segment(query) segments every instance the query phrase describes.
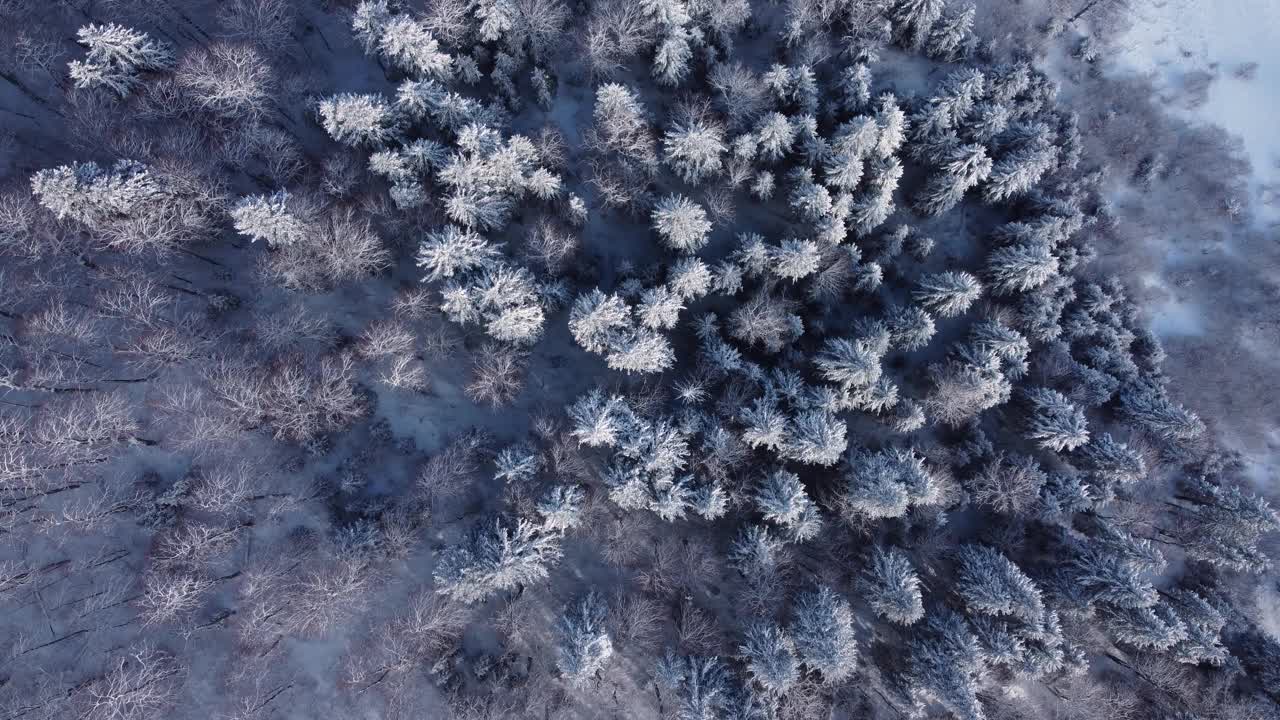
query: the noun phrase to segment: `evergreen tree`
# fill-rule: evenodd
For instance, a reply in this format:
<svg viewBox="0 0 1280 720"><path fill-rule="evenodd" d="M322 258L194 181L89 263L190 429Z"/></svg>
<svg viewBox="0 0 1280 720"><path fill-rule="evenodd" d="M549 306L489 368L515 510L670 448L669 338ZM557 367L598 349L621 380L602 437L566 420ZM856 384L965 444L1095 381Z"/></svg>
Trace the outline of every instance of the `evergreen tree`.
<svg viewBox="0 0 1280 720"><path fill-rule="evenodd" d="M912 505L929 505L937 501L938 486L922 459L914 450L892 447L876 452L856 449L850 452L844 467L844 492L841 499L848 512L858 516L873 519L902 517Z"/></svg>
<svg viewBox="0 0 1280 720"><path fill-rule="evenodd" d="M913 305L898 305L890 308L886 316L886 321L891 334L892 346L908 352L927 346L937 330L932 317L920 307Z"/></svg>
<svg viewBox="0 0 1280 720"><path fill-rule="evenodd" d="M77 30L77 42L89 49L83 61L70 61L69 74L77 88L107 87L123 98L138 84L138 73L164 70L173 66L175 61L171 49L166 45L152 40L147 34L114 24L102 25L90 24Z"/></svg>
<svg viewBox="0 0 1280 720"><path fill-rule="evenodd" d="M589 352L600 354L605 352L617 342L618 334L633 327L631 308L620 298L615 295L606 295L597 288L579 296L575 301L570 313L569 328L578 345Z"/></svg>
<svg viewBox="0 0 1280 720"><path fill-rule="evenodd" d="M819 409L801 412L789 424L781 452L784 457L801 463L828 466L838 462L847 445L846 435L847 425L831 412Z"/></svg>
<svg viewBox="0 0 1280 720"><path fill-rule="evenodd" d="M865 339L852 341L842 338L828 338L814 361L824 379L837 384L846 389L868 387L880 377L882 370L880 362L886 348L873 341Z"/></svg>
<svg viewBox="0 0 1280 720"><path fill-rule="evenodd" d="M1171 608L1161 603L1152 606L1135 608L1107 608L1102 615L1108 629L1117 642L1143 650L1166 651L1189 638L1186 627Z"/></svg>
<svg viewBox="0 0 1280 720"><path fill-rule="evenodd" d="M976 278L966 272L951 271L922 277L917 288L912 297L926 309L942 317L951 317L964 313L981 295L983 288Z"/></svg>
<svg viewBox="0 0 1280 720"><path fill-rule="evenodd" d="M683 253L695 253L706 245L712 225L701 206L680 195L673 194L665 197L657 203L652 213L654 229L668 247Z"/></svg>
<svg viewBox="0 0 1280 720"><path fill-rule="evenodd" d="M1179 662L1192 665L1207 664L1215 667L1224 665L1231 654L1222 644L1221 633L1227 622L1222 613L1196 592L1179 588L1170 593L1169 601L1186 629L1187 637L1174 646L1174 653Z"/></svg>
<svg viewBox="0 0 1280 720"><path fill-rule="evenodd" d="M612 447L617 445L623 435L628 432L634 421L632 411L623 398L615 395L606 395L601 389L597 388L582 396L571 405L567 411L573 425L571 433L580 444L590 447Z"/></svg>
<svg viewBox="0 0 1280 720"><path fill-rule="evenodd" d="M399 118L393 108L380 95L344 93L321 100L318 109L321 125L336 142L355 147L378 147L398 138L401 131Z"/></svg>
<svg viewBox="0 0 1280 720"><path fill-rule="evenodd" d="M149 212L149 204L161 199L165 194L162 184L144 164L120 159L108 172L93 162L79 163L37 171L31 178L32 191L42 205L61 219L69 218L80 223L91 226L104 222L132 217Z"/></svg>
<svg viewBox="0 0 1280 720"><path fill-rule="evenodd" d="M998 294L1007 295L1016 292L1025 292L1042 286L1057 274L1059 269L1059 259L1052 254L1047 246L1039 244L1029 244L1000 247L991 252L987 259L987 276L991 281L993 290Z"/></svg>
<svg viewBox="0 0 1280 720"><path fill-rule="evenodd" d="M751 577L760 572L775 572L783 562L786 545L782 539L772 536L767 527L760 525L748 525L741 530L735 538L730 548L729 557L734 566L747 577Z"/></svg>
<svg viewBox="0 0 1280 720"><path fill-rule="evenodd" d="M501 257L500 249L492 245L483 237L476 233L453 225L445 225L442 229L430 232L419 247L416 262L417 266L426 270L425 283L465 275L481 269L493 267L496 260Z"/></svg>
<svg viewBox="0 0 1280 720"><path fill-rule="evenodd" d="M926 51L929 56L946 62L957 62L966 58L970 53L970 48L974 40L972 30L976 13L976 6L970 2L955 10L951 10L943 14L930 33L926 46Z"/></svg>
<svg viewBox="0 0 1280 720"><path fill-rule="evenodd" d="M783 527L794 541L803 542L816 536L821 527L821 518L816 506L808 496L797 475L782 469L778 469L768 474L756 490L755 499L757 506L765 519Z"/></svg>
<svg viewBox="0 0 1280 720"><path fill-rule="evenodd" d="M698 185L719 173L723 167L722 156L727 150L722 127L698 118L676 123L666 134L663 143L667 162L675 173L685 182L691 185Z"/></svg>
<svg viewBox="0 0 1280 720"><path fill-rule="evenodd" d="M539 526L521 519L512 524L497 518L491 528L479 528L468 544L451 547L440 560L434 576L438 592L467 603L481 602L496 592L513 589L547 577L547 564L559 559L561 552L558 536L545 533Z"/></svg>
<svg viewBox="0 0 1280 720"><path fill-rule="evenodd" d="M605 629L607 606L595 592L589 592L573 605L562 617L558 626L557 667L565 678L575 685L582 686L604 668L613 653L613 645Z"/></svg>
<svg viewBox="0 0 1280 720"><path fill-rule="evenodd" d="M770 269L772 273L785 280L797 281L817 272L821 259L821 253L816 243L809 240L787 239L782 242L778 248L770 248Z"/></svg>
<svg viewBox="0 0 1280 720"><path fill-rule="evenodd" d="M889 16L893 23L893 32L895 41L908 50L918 50L924 45L934 25L942 15L946 0L895 0L889 11Z"/></svg>
<svg viewBox="0 0 1280 720"><path fill-rule="evenodd" d="M236 231L254 241L263 240L273 248L292 245L306 238L308 231L308 225L293 213L289 205L289 194L282 190L270 196L247 196L240 199L230 212Z"/></svg>
<svg viewBox="0 0 1280 720"><path fill-rule="evenodd" d="M941 705L959 720L983 720L985 716L982 706L977 697L978 681L985 668L981 645L960 616L946 610L928 618L926 632L915 639L910 646L910 677L914 692Z"/></svg>
<svg viewBox="0 0 1280 720"><path fill-rule="evenodd" d="M1030 622L1036 621L1045 611L1039 588L1019 568L1000 552L984 545L969 544L961 547L958 554L958 570L956 590L971 613L994 615L1012 615Z"/></svg>
<svg viewBox="0 0 1280 720"><path fill-rule="evenodd" d="M786 116L778 112L772 112L762 117L757 124L754 139L758 144L760 158L766 162L775 162L779 160L792 149L796 135L795 129Z"/></svg>
<svg viewBox="0 0 1280 720"><path fill-rule="evenodd" d="M425 24L406 15L396 15L382 24L378 45L379 52L392 64L416 76L432 78L443 81L450 79L453 73L453 60L448 54L441 51L439 44Z"/></svg>
<svg viewBox="0 0 1280 720"><path fill-rule="evenodd" d="M1170 399L1165 388L1153 381L1145 379L1123 388L1120 394L1120 405L1124 416L1141 429L1169 442L1190 441L1204 433L1205 426L1196 414Z"/></svg>
<svg viewBox="0 0 1280 720"><path fill-rule="evenodd" d="M618 342L612 345L606 355L606 362L610 368L626 372L653 373L661 372L673 366L675 361L674 351L666 337L652 331L641 330L618 338Z"/></svg>
<svg viewBox="0 0 1280 720"><path fill-rule="evenodd" d="M1089 442L1089 433L1084 413L1061 394L1048 388L1036 388L1028 392L1027 396L1032 408L1028 424L1028 437L1036 441L1041 447L1058 452L1073 450Z"/></svg>
<svg viewBox="0 0 1280 720"><path fill-rule="evenodd" d="M722 717L731 699L731 690L725 668L719 659L677 655L669 649L659 663L655 675L660 684L673 692L675 697L675 717L679 720L714 720Z"/></svg>
<svg viewBox="0 0 1280 720"><path fill-rule="evenodd" d="M738 650L746 661L746 669L756 683L770 696L783 696L799 680L799 669L793 642L777 624L769 621L756 621L747 628L743 643Z"/></svg>
<svg viewBox="0 0 1280 720"><path fill-rule="evenodd" d="M692 257L683 257L674 262L668 271L668 285L677 296L686 301L693 301L701 298L709 293L716 280L711 269L700 259Z"/></svg>
<svg viewBox="0 0 1280 720"><path fill-rule="evenodd" d="M821 675L825 682L836 684L851 675L856 670L857 650L852 623L852 612L848 602L827 587L821 586L815 591L804 593L797 598L793 611L790 633L801 662Z"/></svg>
<svg viewBox="0 0 1280 720"><path fill-rule="evenodd" d="M897 624L912 625L924 616L919 577L905 554L897 548L884 549L876 546L869 567L863 572L862 583L867 602L879 616Z"/></svg>

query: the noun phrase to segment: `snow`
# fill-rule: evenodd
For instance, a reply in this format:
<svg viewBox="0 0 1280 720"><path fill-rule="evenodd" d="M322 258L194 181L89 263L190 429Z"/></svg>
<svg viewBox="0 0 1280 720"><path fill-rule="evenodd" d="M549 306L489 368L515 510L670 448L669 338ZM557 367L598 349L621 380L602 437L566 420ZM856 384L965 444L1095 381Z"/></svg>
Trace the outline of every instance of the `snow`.
<svg viewBox="0 0 1280 720"><path fill-rule="evenodd" d="M1132 26L1118 41L1120 51L1115 61L1119 69L1152 74L1163 95L1171 100L1171 110L1190 119L1214 124L1241 138L1254 167L1253 204L1259 220L1269 223L1280 221L1280 205L1275 196L1280 190L1280 133L1275 132L1275 114L1280 105L1280 43L1276 42L1276 32L1280 25L1280 0L1143 0L1135 4ZM1207 89L1207 99L1197 105L1193 93L1188 96L1188 73L1207 72L1214 78ZM1235 75L1241 67L1250 62L1259 64L1252 80Z"/></svg>

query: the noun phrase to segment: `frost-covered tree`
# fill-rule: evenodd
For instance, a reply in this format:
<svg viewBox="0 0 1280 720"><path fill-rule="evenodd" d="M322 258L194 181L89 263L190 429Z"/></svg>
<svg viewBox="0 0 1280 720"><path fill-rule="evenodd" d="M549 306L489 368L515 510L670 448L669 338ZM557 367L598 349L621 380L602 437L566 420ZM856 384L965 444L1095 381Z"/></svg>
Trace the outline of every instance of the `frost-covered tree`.
<svg viewBox="0 0 1280 720"><path fill-rule="evenodd" d="M440 49L440 45L424 22L405 15L396 15L382 24L377 43L378 51L392 64L416 76L444 80L450 79L453 73L453 62L451 57Z"/></svg>
<svg viewBox="0 0 1280 720"><path fill-rule="evenodd" d="M913 293L913 298L926 309L942 317L951 317L964 313L980 296L983 289L976 277L961 271L949 271L922 277L918 283L918 288Z"/></svg>
<svg viewBox="0 0 1280 720"><path fill-rule="evenodd" d="M849 676L856 670L857 649L852 622L852 613L849 603L828 587L822 586L816 590L801 594L794 605L789 629L799 660L810 669L819 673L826 682L836 684Z"/></svg>
<svg viewBox="0 0 1280 720"><path fill-rule="evenodd" d="M1146 476L1146 461L1140 452L1126 444L1116 440L1107 432L1092 437L1091 441L1078 449L1081 465L1085 468L1108 482L1121 485L1131 484L1140 480Z"/></svg>
<svg viewBox="0 0 1280 720"><path fill-rule="evenodd" d="M535 508L543 521L543 527L548 530L564 532L577 526L582 522L583 507L585 499L584 491L578 486L557 485L550 488L544 495Z"/></svg>
<svg viewBox="0 0 1280 720"><path fill-rule="evenodd" d="M784 528L794 541L802 542L815 537L821 527L821 518L816 506L807 494L798 476L783 469L778 469L768 474L759 485L755 494L756 505L765 519Z"/></svg>
<svg viewBox="0 0 1280 720"><path fill-rule="evenodd" d="M972 31L977 7L971 2L963 5L957 9L950 9L942 15L930 32L925 48L930 57L947 62L959 62L969 55L974 38Z"/></svg>
<svg viewBox="0 0 1280 720"><path fill-rule="evenodd" d="M891 342L893 346L906 351L913 351L925 347L933 337L936 331L936 327L932 317L917 305L897 305L888 310L885 320L890 332Z"/></svg>
<svg viewBox="0 0 1280 720"><path fill-rule="evenodd" d="M653 227L667 246L677 251L690 254L695 253L707 244L712 225L706 216L705 210L698 204L681 195L671 194L660 200L656 205L652 213Z"/></svg>
<svg viewBox="0 0 1280 720"><path fill-rule="evenodd" d="M41 204L60 218L68 218L86 225L93 225L147 213L151 210L149 203L162 199L166 193L160 180L144 164L120 159L108 171L94 163L80 163L37 171L31 178L31 190Z"/></svg>
<svg viewBox="0 0 1280 720"><path fill-rule="evenodd" d="M723 717L731 699L731 688L725 667L719 659L677 655L669 649L658 664L655 674L658 683L673 692L675 703L674 713L677 720L712 720Z"/></svg>
<svg viewBox="0 0 1280 720"><path fill-rule="evenodd" d="M918 50L924 45L934 25L942 15L946 0L895 0L889 11L889 16L893 23L893 32L896 42L910 50Z"/></svg>
<svg viewBox="0 0 1280 720"><path fill-rule="evenodd" d="M1192 665L1207 664L1213 666L1223 666L1231 654L1222 644L1221 633L1226 624L1226 619L1217 608L1196 592L1180 588L1169 593L1169 602L1186 629L1187 637L1174 646L1173 652L1179 662Z"/></svg>
<svg viewBox="0 0 1280 720"><path fill-rule="evenodd" d="M1031 413L1028 422L1028 437L1036 441L1041 447L1058 452L1073 450L1088 442L1090 436L1083 411L1070 402L1064 395L1048 388L1034 388L1026 394L1031 407Z"/></svg>
<svg viewBox="0 0 1280 720"><path fill-rule="evenodd" d="M1059 260L1045 244L1025 244L1001 247L992 251L987 258L986 274L992 282L993 290L998 294L1010 294L1014 292L1025 292L1041 286L1059 273Z"/></svg>
<svg viewBox="0 0 1280 720"><path fill-rule="evenodd" d="M677 323L680 311L685 308L680 297L665 286L644 289L639 304L636 309L636 317L642 326L651 330L661 330L674 328Z"/></svg>
<svg viewBox="0 0 1280 720"><path fill-rule="evenodd" d="M287 191L282 190L269 196L256 195L241 198L230 212L236 231L254 241L262 240L272 247L288 246L304 240L308 233L308 224L297 216L289 204L290 197Z"/></svg>
<svg viewBox="0 0 1280 720"><path fill-rule="evenodd" d="M593 289L577 298L570 313L569 326L570 331L578 345L589 352L596 353L604 353L613 346L619 333L633 326L632 310L623 300L615 295L606 295L598 289Z"/></svg>
<svg viewBox="0 0 1280 720"><path fill-rule="evenodd" d="M690 112L690 117L674 123L664 136L663 145L667 163L682 180L691 185L699 185L719 173L723 165L722 156L727 150L724 139L724 131L718 124Z"/></svg>
<svg viewBox="0 0 1280 720"><path fill-rule="evenodd" d="M496 592L510 590L546 578L549 564L561 556L559 537L526 520L519 520L513 523L498 518L491 526L477 527L469 542L450 548L442 557L434 573L437 592L467 603L481 602Z"/></svg>
<svg viewBox="0 0 1280 720"><path fill-rule="evenodd" d="M983 649L962 618L953 612L944 610L939 614L930 616L926 621L926 630L911 643L909 654L910 669L909 676L914 693L938 703L959 720L983 720L985 715L977 694L980 679L985 669Z"/></svg>
<svg viewBox="0 0 1280 720"><path fill-rule="evenodd" d="M593 113L595 124L590 142L601 151L614 153L646 169L654 169L657 164L656 140L639 97L633 90L617 83L608 83L597 88Z"/></svg>
<svg viewBox="0 0 1280 720"><path fill-rule="evenodd" d="M780 112L772 112L762 117L757 124L753 138L758 145L759 157L766 162L776 162L792 149L796 135L795 129L787 117Z"/></svg>
<svg viewBox="0 0 1280 720"><path fill-rule="evenodd" d="M748 627L739 650L746 663L746 669L756 683L768 694L774 696L784 695L799 679L799 664L796 659L794 643L776 623L765 621L756 621Z"/></svg>
<svg viewBox="0 0 1280 720"><path fill-rule="evenodd" d="M1272 560L1259 548L1264 536L1271 533L1280 532L1280 515L1263 496L1246 492L1237 486L1225 486L1203 477L1188 479L1188 490L1196 504L1196 512L1180 535L1185 542L1188 555L1216 567L1229 569L1238 572L1261 573L1272 567Z"/></svg>
<svg viewBox="0 0 1280 720"><path fill-rule="evenodd" d="M590 391L570 405L567 412L574 425L571 433L578 442L589 447L611 447L615 446L634 420L632 412L622 396L608 395L598 388Z"/></svg>
<svg viewBox="0 0 1280 720"><path fill-rule="evenodd" d="M604 628L608 612L607 605L595 592L589 592L568 609L558 624L557 667L565 678L575 685L583 685L604 668L613 653L612 641Z"/></svg>
<svg viewBox="0 0 1280 720"><path fill-rule="evenodd" d="M919 577L907 557L901 550L892 547L886 550L878 546L873 552L870 564L862 574L862 585L865 598L877 615L897 624L910 625L921 619L924 613Z"/></svg>
<svg viewBox="0 0 1280 720"><path fill-rule="evenodd" d="M401 118L394 108L380 95L368 94L342 93L319 101L318 109L319 118L322 126L335 141L355 147L378 147L397 139L401 133Z"/></svg>
<svg viewBox="0 0 1280 720"><path fill-rule="evenodd" d="M788 425L786 435L780 452L784 458L807 464L827 466L837 463L847 446L847 424L831 411L823 409L814 409L801 412L794 417Z"/></svg>
<svg viewBox="0 0 1280 720"><path fill-rule="evenodd" d="M770 248L770 271L782 279L794 281L810 276L818 270L822 257L817 243L809 240L785 239L776 247Z"/></svg>
<svg viewBox="0 0 1280 720"><path fill-rule="evenodd" d="M1142 650L1165 651L1188 639L1186 626L1172 609L1167 604L1159 603L1151 606L1132 608L1122 607L1106 609L1103 614L1104 623L1117 642Z"/></svg>
<svg viewBox="0 0 1280 720"><path fill-rule="evenodd" d="M993 166L984 145L974 143L962 145L957 145L946 150L938 172L930 178L916 203L917 208L924 214L939 215L950 210L963 199L966 192L975 187L991 175Z"/></svg>
<svg viewBox="0 0 1280 720"><path fill-rule="evenodd" d="M985 199L991 203L1002 202L1025 193L1035 186L1045 174L1058 165L1059 153L1057 148L1048 138L1040 138L1008 152L994 163L983 190Z"/></svg>
<svg viewBox="0 0 1280 720"><path fill-rule="evenodd" d="M912 505L931 505L937 501L939 488L932 474L925 465L923 458L912 449L891 447L876 453L856 448L850 451L844 467L844 490L841 500L850 515L873 519L902 517Z"/></svg>
<svg viewBox="0 0 1280 720"><path fill-rule="evenodd" d="M1044 613L1044 606L1039 589L1017 566L1000 552L985 545L969 544L961 547L957 555L958 567L955 590L971 613L993 615L1011 615L1029 621L1035 621Z"/></svg>
<svg viewBox="0 0 1280 720"><path fill-rule="evenodd" d="M828 338L814 361L824 379L837 384L846 389L862 388L869 386L879 379L882 373L881 360L887 346L873 338L864 338L852 341L842 338Z"/></svg>
<svg viewBox="0 0 1280 720"><path fill-rule="evenodd" d="M1122 389L1120 396L1120 404L1124 416L1139 428L1168 442L1190 441L1204 433L1205 425L1196 414L1172 400L1164 387L1151 380L1145 379Z"/></svg>
<svg viewBox="0 0 1280 720"><path fill-rule="evenodd" d="M430 282L450 278L493 266L496 259L501 257L500 249L475 232L446 224L442 229L430 232L418 248L416 264L426 272L424 282Z"/></svg>
<svg viewBox="0 0 1280 720"><path fill-rule="evenodd" d="M697 300L709 293L716 279L711 269L700 259L693 257L682 257L672 264L668 271L668 285L675 294L683 300L690 301Z"/></svg>
<svg viewBox="0 0 1280 720"><path fill-rule="evenodd" d="M85 60L72 60L69 65L70 77L78 88L105 87L125 98L139 82L138 73L164 70L172 67L175 61L171 49L165 44L152 40L147 34L114 24L100 25L90 24L77 30L77 41L88 49Z"/></svg>

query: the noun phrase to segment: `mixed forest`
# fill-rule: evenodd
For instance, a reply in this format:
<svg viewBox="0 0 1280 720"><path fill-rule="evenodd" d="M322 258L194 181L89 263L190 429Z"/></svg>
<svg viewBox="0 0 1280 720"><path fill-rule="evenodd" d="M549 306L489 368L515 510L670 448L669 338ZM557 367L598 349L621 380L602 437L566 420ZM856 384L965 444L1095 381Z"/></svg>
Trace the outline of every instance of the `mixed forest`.
<svg viewBox="0 0 1280 720"><path fill-rule="evenodd" d="M1165 372L1166 353L1127 277L1107 262L1127 240L1113 198L1194 174L1138 140L1116 149L1096 113L1065 98L1046 54L1088 76L1107 50L1088 25L1114 2L1047 3L1025 38L995 33L983 14L1002 0L324 0L0 0L0 720L357 718L787 720L857 719L1274 720L1280 716L1280 607L1273 565L1280 512ZM1221 181L1203 202L1229 221L1245 212Z"/></svg>

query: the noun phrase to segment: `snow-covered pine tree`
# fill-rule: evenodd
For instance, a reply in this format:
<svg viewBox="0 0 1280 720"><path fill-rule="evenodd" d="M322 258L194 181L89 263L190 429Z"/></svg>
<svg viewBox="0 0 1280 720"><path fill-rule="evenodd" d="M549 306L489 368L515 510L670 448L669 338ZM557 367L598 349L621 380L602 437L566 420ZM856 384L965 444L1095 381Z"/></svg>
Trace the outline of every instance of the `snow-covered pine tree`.
<svg viewBox="0 0 1280 720"><path fill-rule="evenodd" d="M912 625L923 617L924 613L919 577L905 554L894 546L886 550L878 546L873 552L870 564L862 576L862 586L867 602L880 617L901 625Z"/></svg>
<svg viewBox="0 0 1280 720"><path fill-rule="evenodd" d="M1006 246L995 249L987 256L986 275L990 280L995 294L1008 295L1017 292L1026 292L1042 286L1059 272L1059 260L1045 244L1030 244Z"/></svg>
<svg viewBox="0 0 1280 720"><path fill-rule="evenodd" d="M423 22L406 15L396 15L382 24L377 44L379 52L392 64L415 76L445 81L453 77L453 59L440 49L439 43Z"/></svg>
<svg viewBox="0 0 1280 720"><path fill-rule="evenodd" d="M607 605L593 590L571 605L558 623L557 666L561 673L572 685L582 686L605 667L613 652L612 642L604 627L608 612Z"/></svg>
<svg viewBox="0 0 1280 720"><path fill-rule="evenodd" d="M663 144L667 163L684 182L696 186L720 173L723 165L722 157L727 150L724 139L724 130L717 124L702 117L689 117L675 123L665 134Z"/></svg>
<svg viewBox="0 0 1280 720"><path fill-rule="evenodd" d="M743 642L738 651L745 659L747 671L764 692L772 696L782 696L799 680L799 664L796 659L794 644L780 626L770 621L761 620L752 623L745 632Z"/></svg>
<svg viewBox="0 0 1280 720"><path fill-rule="evenodd" d="M918 50L924 45L934 25L942 15L946 0L896 0L889 11L889 16L893 23L893 33L895 41L907 50Z"/></svg>
<svg viewBox="0 0 1280 720"><path fill-rule="evenodd" d="M658 201L652 213L653 227L666 245L676 251L690 254L695 253L707 244L712 225L706 216L705 209L682 195L670 194Z"/></svg>
<svg viewBox="0 0 1280 720"><path fill-rule="evenodd" d="M290 197L287 191L281 190L269 196L258 195L242 197L235 205L230 212L235 230L252 241L263 240L272 248L292 245L305 239L308 233L308 224L295 214L289 204Z"/></svg>
<svg viewBox="0 0 1280 720"><path fill-rule="evenodd" d="M926 309L944 318L951 317L964 313L981 295L983 288L978 279L966 272L958 271L948 271L941 273L924 276L919 280L917 289L913 293L913 299Z"/></svg>
<svg viewBox="0 0 1280 720"><path fill-rule="evenodd" d="M138 73L164 70L173 66L175 61L171 49L165 44L152 40L147 34L114 24L100 25L90 24L77 30L77 41L89 49L84 61L74 60L69 63L69 75L78 88L106 87L125 98L139 82Z"/></svg>
<svg viewBox="0 0 1280 720"><path fill-rule="evenodd" d="M828 587L821 586L814 591L803 593L796 600L789 629L800 661L812 670L818 672L827 683L837 683L856 671L857 649L852 622L852 613L849 603Z"/></svg>
<svg viewBox="0 0 1280 720"><path fill-rule="evenodd" d="M1058 452L1073 450L1087 443L1090 436L1083 411L1070 402L1064 395L1048 388L1035 388L1027 392L1027 398L1031 405L1031 413L1028 423L1028 437L1038 443L1041 447Z"/></svg>
<svg viewBox="0 0 1280 720"><path fill-rule="evenodd" d="M971 52L971 47L975 40L972 31L977 7L970 1L957 9L953 8L944 13L931 30L925 49L930 57L947 62L958 62L967 58Z"/></svg>
<svg viewBox="0 0 1280 720"><path fill-rule="evenodd" d="M821 517L816 506L808 496L797 475L781 468L767 474L756 490L755 497L756 505L765 519L778 525L785 529L793 541L802 542L815 537L821 528Z"/></svg>
<svg viewBox="0 0 1280 720"><path fill-rule="evenodd" d="M473 231L460 228L454 225L445 225L440 229L428 233L427 237L419 246L416 261L417 266L427 271L423 282L431 282L468 274L481 269L492 267L501 256L500 248L491 244L482 236Z"/></svg>
<svg viewBox="0 0 1280 720"><path fill-rule="evenodd" d="M380 147L398 138L402 130L400 117L393 107L380 95L343 93L319 101L318 112L321 124L333 140L354 147Z"/></svg>
<svg viewBox="0 0 1280 720"><path fill-rule="evenodd" d="M93 162L80 163L41 170L32 175L31 182L32 192L41 204L61 219L68 218L89 226L102 222L134 216L147 210L147 204L161 198L164 192L161 182L142 163L119 159L108 172Z"/></svg>
<svg viewBox="0 0 1280 720"><path fill-rule="evenodd" d="M977 695L979 680L985 669L984 653L980 644L959 615L944 609L940 614L929 616L926 631L911 642L909 679L914 693L939 704L951 713L958 720L983 720L985 714Z"/></svg>
<svg viewBox="0 0 1280 720"><path fill-rule="evenodd" d="M956 590L970 613L1003 616L1011 615L1029 622L1036 622L1043 614L1045 609L1040 591L1033 581L1022 572L1020 568L998 551L985 545L965 544L957 552L958 568L956 583Z"/></svg>

